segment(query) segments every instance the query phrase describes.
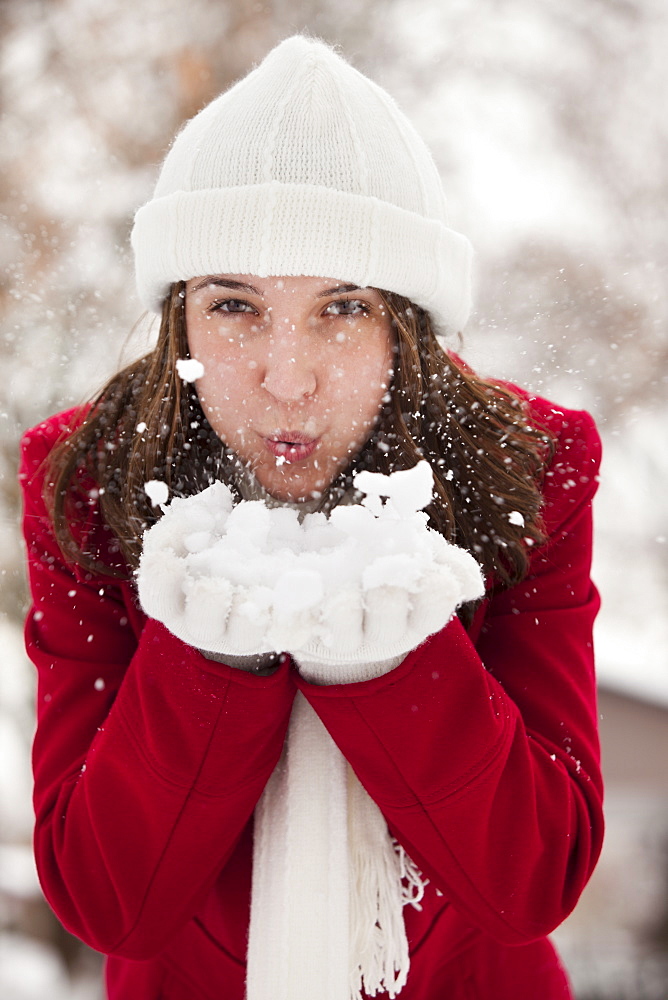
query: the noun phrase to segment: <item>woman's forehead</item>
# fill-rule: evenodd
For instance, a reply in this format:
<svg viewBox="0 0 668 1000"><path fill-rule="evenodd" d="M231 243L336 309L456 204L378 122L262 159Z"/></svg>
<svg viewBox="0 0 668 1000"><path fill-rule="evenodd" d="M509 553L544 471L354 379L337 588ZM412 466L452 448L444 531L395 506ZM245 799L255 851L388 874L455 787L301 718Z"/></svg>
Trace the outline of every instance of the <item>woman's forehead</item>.
<svg viewBox="0 0 668 1000"><path fill-rule="evenodd" d="M329 276L279 275L260 276L252 274L216 274L195 277L188 280L187 289L192 292L212 285L242 289L254 294L266 294L270 292L290 292L319 295L335 294L362 290L360 286L348 279ZM363 291L373 291L373 289L366 287Z"/></svg>

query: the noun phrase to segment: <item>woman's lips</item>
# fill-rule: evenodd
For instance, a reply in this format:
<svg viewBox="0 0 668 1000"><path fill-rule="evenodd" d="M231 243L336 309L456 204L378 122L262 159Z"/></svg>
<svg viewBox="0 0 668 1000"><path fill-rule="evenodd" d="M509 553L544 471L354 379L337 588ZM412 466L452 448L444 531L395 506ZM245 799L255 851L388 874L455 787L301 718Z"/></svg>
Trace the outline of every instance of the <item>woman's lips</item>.
<svg viewBox="0 0 668 1000"><path fill-rule="evenodd" d="M319 438L311 438L299 432L287 431L283 431L264 439L267 448L275 458L290 463L296 463L309 458L316 449L319 443Z"/></svg>

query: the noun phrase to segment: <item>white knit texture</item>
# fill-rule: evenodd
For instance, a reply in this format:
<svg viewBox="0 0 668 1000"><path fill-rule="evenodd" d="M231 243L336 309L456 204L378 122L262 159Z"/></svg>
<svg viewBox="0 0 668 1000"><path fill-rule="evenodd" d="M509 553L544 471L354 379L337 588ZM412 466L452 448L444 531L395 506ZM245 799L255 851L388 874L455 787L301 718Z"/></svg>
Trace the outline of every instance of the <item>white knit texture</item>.
<svg viewBox="0 0 668 1000"><path fill-rule="evenodd" d="M409 949L403 916L404 905L419 906L426 882L401 848L392 841L380 809L367 794L305 697L296 695L283 757L272 775L255 811L253 869L247 972L247 1000L362 1000L362 989L369 996L385 992L395 998L406 983L410 967ZM358 668L361 680L386 672L378 664Z"/></svg>
<svg viewBox="0 0 668 1000"><path fill-rule="evenodd" d="M285 757L268 782L255 814L253 870L247 977L247 1000L348 1000L350 956L349 923L349 873L346 786L346 762L306 700L298 694L292 710Z"/></svg>
<svg viewBox="0 0 668 1000"><path fill-rule="evenodd" d="M259 66L185 125L166 157L152 200L137 212L132 237L139 294L148 309L158 309L172 282L206 274L303 275L330 277L399 292L429 311L441 333L463 328L470 309L471 245L466 238L448 227L442 184L428 148L390 96L324 43L296 35L277 45Z"/></svg>

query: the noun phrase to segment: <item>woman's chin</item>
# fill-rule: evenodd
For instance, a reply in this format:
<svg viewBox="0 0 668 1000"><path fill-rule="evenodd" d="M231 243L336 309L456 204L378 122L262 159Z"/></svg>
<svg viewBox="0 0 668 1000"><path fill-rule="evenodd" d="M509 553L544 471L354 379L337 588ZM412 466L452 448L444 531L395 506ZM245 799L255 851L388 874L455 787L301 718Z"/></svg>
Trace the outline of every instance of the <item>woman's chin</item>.
<svg viewBox="0 0 668 1000"><path fill-rule="evenodd" d="M277 466L273 468L264 468L255 470L255 476L259 483L271 496L280 501L294 503L305 502L313 499L323 492L331 483L333 477L328 478L312 469L301 469L297 464L291 465L286 462L283 466Z"/></svg>

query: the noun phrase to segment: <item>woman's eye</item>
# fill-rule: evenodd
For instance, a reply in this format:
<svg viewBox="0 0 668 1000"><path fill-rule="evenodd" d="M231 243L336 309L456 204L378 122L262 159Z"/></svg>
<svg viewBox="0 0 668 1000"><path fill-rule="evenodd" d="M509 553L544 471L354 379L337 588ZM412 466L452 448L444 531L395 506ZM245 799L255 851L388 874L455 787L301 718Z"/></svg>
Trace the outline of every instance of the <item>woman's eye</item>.
<svg viewBox="0 0 668 1000"><path fill-rule="evenodd" d="M346 299L333 302L325 308L325 315L339 315L350 316L369 313L370 307L364 302L360 300Z"/></svg>
<svg viewBox="0 0 668 1000"><path fill-rule="evenodd" d="M213 303L210 308L211 312L220 311L230 313L243 313L256 311L252 305L244 300L234 299L225 299Z"/></svg>

